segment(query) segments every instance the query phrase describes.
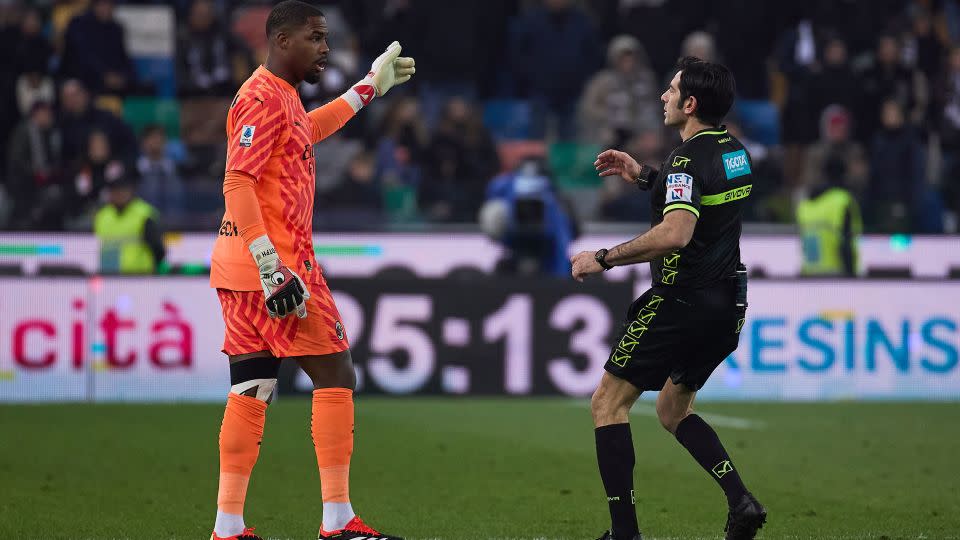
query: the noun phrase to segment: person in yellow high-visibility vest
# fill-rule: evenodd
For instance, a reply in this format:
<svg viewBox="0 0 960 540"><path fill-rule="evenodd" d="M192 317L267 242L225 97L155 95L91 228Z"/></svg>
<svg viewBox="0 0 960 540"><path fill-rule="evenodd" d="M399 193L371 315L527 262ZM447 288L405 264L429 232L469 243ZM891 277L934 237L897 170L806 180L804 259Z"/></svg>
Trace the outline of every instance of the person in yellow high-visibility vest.
<svg viewBox="0 0 960 540"><path fill-rule="evenodd" d="M124 175L106 185L107 202L94 216L94 232L100 242L100 273L150 274L155 272L158 264L165 258L165 249L158 220L158 212L149 204L135 195L135 187L132 179Z"/></svg>
<svg viewBox="0 0 960 540"><path fill-rule="evenodd" d="M833 174L829 165L824 168L827 180L814 188L806 198L798 205L796 215L801 238L802 258L801 274L805 276L846 276L851 277L857 275L859 263L859 252L858 243L863 228L860 208L854 196L837 181L838 175Z"/></svg>

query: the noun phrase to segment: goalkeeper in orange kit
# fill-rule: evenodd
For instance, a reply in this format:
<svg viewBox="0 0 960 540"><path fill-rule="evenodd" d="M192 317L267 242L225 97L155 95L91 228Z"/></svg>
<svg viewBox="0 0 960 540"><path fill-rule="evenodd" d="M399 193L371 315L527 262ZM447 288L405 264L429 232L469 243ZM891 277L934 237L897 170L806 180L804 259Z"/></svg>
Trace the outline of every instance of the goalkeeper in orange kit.
<svg viewBox="0 0 960 540"><path fill-rule="evenodd" d="M223 189L226 209L212 255L210 284L217 289L225 324L224 352L229 356L231 384L220 434L220 469L217 516L211 540L260 540L242 518L249 478L258 456L267 406L275 388L281 358L293 358L309 376L314 384L311 429L320 474L323 509L319 538L401 540L372 529L356 516L349 499L349 470L353 444L355 375L345 328L314 255L312 240L312 212L315 188L313 145L338 130L371 100L410 78L415 71L413 59L400 57L401 45L394 41L374 63L366 77L337 99L307 114L296 91L299 82L318 83L328 58L327 25L322 12L306 3L288 0L274 6L265 24L269 45L268 58L242 86L231 105L227 120L227 163Z"/></svg>

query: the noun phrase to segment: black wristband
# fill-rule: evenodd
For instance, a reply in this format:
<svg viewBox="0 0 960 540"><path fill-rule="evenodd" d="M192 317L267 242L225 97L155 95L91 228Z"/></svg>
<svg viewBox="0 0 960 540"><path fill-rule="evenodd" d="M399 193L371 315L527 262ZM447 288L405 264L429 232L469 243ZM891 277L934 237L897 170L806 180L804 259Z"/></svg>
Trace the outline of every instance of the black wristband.
<svg viewBox="0 0 960 540"><path fill-rule="evenodd" d="M644 164L641 164L640 174L635 178L637 187L641 190L648 190L659 173L657 170Z"/></svg>
<svg viewBox="0 0 960 540"><path fill-rule="evenodd" d="M595 259L599 265L603 268L604 272L605 271L610 269L614 267L605 261L605 257L609 251L606 248L598 250L595 254Z"/></svg>

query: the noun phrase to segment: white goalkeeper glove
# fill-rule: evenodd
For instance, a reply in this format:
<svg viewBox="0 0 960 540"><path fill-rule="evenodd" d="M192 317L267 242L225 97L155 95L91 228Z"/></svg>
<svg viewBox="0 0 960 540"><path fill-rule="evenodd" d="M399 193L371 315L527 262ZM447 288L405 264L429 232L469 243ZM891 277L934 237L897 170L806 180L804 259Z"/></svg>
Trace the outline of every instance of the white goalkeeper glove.
<svg viewBox="0 0 960 540"><path fill-rule="evenodd" d="M407 82L415 72L415 59L408 57L399 57L402 48L398 41L393 41L382 54L375 59L367 76L341 96L353 107L355 113L371 102L374 97L383 96L393 87Z"/></svg>
<svg viewBox="0 0 960 540"><path fill-rule="evenodd" d="M275 248L267 236L263 235L255 240L250 244L249 249L258 267L268 313L271 318L282 318L296 311L297 316L302 319L307 316L306 300L310 298L309 292L299 275L283 264L280 259Z"/></svg>

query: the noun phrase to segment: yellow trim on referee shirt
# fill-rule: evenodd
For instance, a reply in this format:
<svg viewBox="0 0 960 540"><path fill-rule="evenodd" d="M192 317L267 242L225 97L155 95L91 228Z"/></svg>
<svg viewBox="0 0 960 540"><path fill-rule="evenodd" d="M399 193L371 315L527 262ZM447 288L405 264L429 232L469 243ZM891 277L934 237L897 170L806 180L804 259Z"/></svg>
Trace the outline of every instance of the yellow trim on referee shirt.
<svg viewBox="0 0 960 540"><path fill-rule="evenodd" d="M664 208L663 215L665 215L669 212L676 209L683 209L689 211L699 218L700 214L698 210L694 207L690 205L684 204L674 204Z"/></svg>
<svg viewBox="0 0 960 540"><path fill-rule="evenodd" d="M732 189L722 193L710 195L703 195L701 199L701 205L718 205L734 201L748 197L752 190L752 184L747 185Z"/></svg>
<svg viewBox="0 0 960 540"><path fill-rule="evenodd" d="M702 131L690 137L687 141L691 140L702 135L723 135L728 133L727 129L723 129L719 130L712 130Z"/></svg>

